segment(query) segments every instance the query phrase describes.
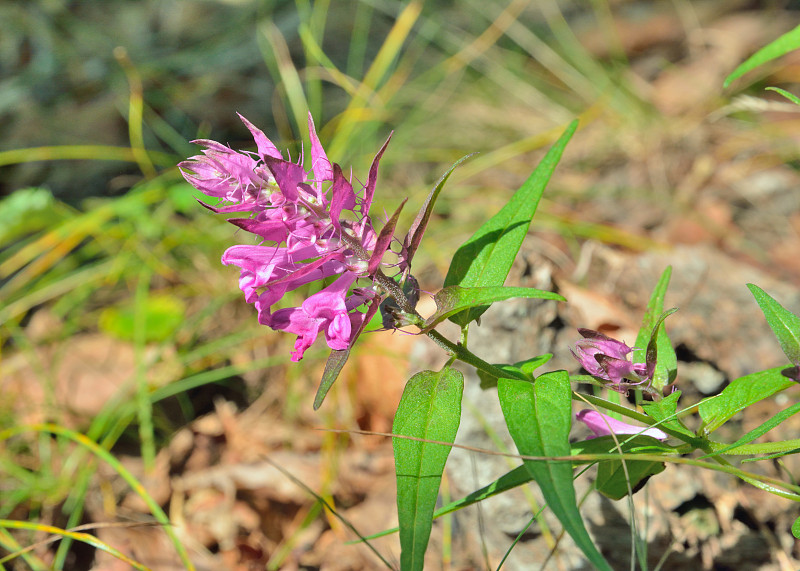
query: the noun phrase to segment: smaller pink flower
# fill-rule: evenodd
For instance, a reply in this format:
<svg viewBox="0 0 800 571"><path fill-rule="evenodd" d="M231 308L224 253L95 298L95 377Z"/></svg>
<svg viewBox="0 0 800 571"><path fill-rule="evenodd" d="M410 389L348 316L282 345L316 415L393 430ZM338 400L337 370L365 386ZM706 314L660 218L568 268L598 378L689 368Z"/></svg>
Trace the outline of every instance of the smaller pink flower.
<svg viewBox="0 0 800 571"><path fill-rule="evenodd" d="M623 342L609 337L597 331L581 328L579 332L584 338L576 342L575 349L571 351L574 357L589 374L602 380L608 381L624 390L627 385L645 383L651 381L655 368L655 362L651 361L647 363L632 363L628 356L634 349Z"/></svg>
<svg viewBox="0 0 800 571"><path fill-rule="evenodd" d="M620 435L643 435L650 436L659 440L666 440L669 436L662 431L653 427L645 428L625 423L597 411L585 409L580 411L576 415L576 419L584 423L594 434L591 438L606 436L613 434Z"/></svg>

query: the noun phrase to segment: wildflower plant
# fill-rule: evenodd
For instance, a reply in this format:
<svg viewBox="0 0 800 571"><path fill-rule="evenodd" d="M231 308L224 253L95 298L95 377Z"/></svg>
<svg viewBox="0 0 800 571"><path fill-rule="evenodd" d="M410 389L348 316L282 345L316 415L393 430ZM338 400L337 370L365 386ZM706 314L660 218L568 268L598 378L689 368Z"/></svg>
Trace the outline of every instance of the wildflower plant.
<svg viewBox="0 0 800 571"><path fill-rule="evenodd" d="M450 357L441 371L421 371L408 379L393 425L402 570L421 570L434 517L532 481L539 486L548 506L595 569L612 569L587 531L579 510L573 481L575 465L597 464L595 489L613 500L630 496L671 461L726 472L769 492L800 503L800 486L743 470L729 459L743 454L753 460L777 457L800 449L800 441L753 443L756 439L800 410L796 403L732 443L714 441L711 434L744 408L797 384L800 365L800 320L757 286L749 285L792 366L779 366L734 380L719 394L679 412L680 385L675 354L664 325L675 309L663 309L672 268L666 268L653 292L634 345L582 328L571 352L587 376L560 370L536 374L551 355L535 355L515 364L491 363L468 348L468 329L492 303L518 297L567 301L557 293L503 285L532 220L545 187L578 123L572 122L507 204L456 250L442 288L435 294L436 312L426 320L416 310L419 289L410 265L423 237L438 196L458 161L437 182L404 237L395 236L402 203L381 228L376 227L369 210L378 187L379 164L389 141L378 150L363 184L328 159L309 115L310 161L302 154L296 162L285 158L263 132L242 117L255 142L256 151L236 151L215 141L199 140L203 153L179 164L187 181L215 202L204 205L215 213L241 213L228 221L254 238L249 243L231 246L222 256L222 263L239 267L239 285L248 303L254 304L260 324L297 336L291 360L300 361L308 348L322 336L331 352L313 405L318 409L346 361L354 344L380 310L382 328L408 327L434 340ZM476 369L484 386L495 387L504 418L523 464L486 487L435 511L442 473L460 423L464 376L452 366L457 360ZM310 284L319 286L298 307L275 308L288 292ZM461 337L454 342L436 329L446 319L460 326ZM569 438L576 419L592 434L572 443ZM696 413L701 419L699 430L689 429L683 418ZM634 391L636 406L623 405L619 396ZM595 386L594 394L576 391L578 382ZM800 519L792 530L800 538ZM573 400L582 406L573 416Z"/></svg>

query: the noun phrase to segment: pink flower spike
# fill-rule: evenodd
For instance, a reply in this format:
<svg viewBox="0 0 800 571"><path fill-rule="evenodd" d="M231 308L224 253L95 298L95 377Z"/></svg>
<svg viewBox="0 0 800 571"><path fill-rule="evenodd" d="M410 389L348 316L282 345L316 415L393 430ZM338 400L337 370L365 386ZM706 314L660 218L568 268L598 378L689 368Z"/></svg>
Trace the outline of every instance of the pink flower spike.
<svg viewBox="0 0 800 571"><path fill-rule="evenodd" d="M652 427L646 428L628 424L596 411L586 409L579 411L576 415L576 419L584 423L594 434L591 438L614 434L619 435L646 435L661 440L666 440L669 436L659 429Z"/></svg>

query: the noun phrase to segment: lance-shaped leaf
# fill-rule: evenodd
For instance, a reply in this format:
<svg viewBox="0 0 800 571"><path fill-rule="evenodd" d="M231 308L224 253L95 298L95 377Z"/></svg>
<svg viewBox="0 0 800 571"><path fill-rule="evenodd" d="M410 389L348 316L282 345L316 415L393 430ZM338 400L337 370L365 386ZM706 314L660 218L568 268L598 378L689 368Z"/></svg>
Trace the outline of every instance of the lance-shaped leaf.
<svg viewBox="0 0 800 571"><path fill-rule="evenodd" d="M314 400L313 409L318 410L322 404L327 394L343 368L349 357L351 349L360 335L371 320L378 310L380 300L377 298L371 302L359 327L352 331L348 348L343 350L332 350L328 358L317 393Z"/></svg>
<svg viewBox="0 0 800 571"><path fill-rule="evenodd" d="M785 308L760 288L752 283L747 285L760 307L770 327L776 336L783 351L795 367L786 374L795 380L800 381L800 318Z"/></svg>
<svg viewBox="0 0 800 571"><path fill-rule="evenodd" d="M733 81L748 72L771 60L781 56L800 47L800 25L780 37L758 51L735 69L724 81L724 87L728 87Z"/></svg>
<svg viewBox="0 0 800 571"><path fill-rule="evenodd" d="M737 441L733 443L714 450L714 452L701 457L702 459L728 453L731 454L737 454L737 449L757 439L771 430L800 411L800 402L795 404L771 417L759 426L740 437ZM748 447L746 453L751 454L756 454L763 453L763 450L759 450L759 444ZM772 442L765 445L765 450L769 449L776 443ZM793 448L793 444L788 444Z"/></svg>
<svg viewBox="0 0 800 571"><path fill-rule="evenodd" d="M394 438L393 442L397 481L397 501L401 548L401 567L403 571L415 571L424 569L424 557L431 531L434 510L442 475L451 447L447 445L404 438ZM430 441L453 443L460 423L463 376L459 371L447 368L439 372L425 371L416 374L407 383L395 416L392 434Z"/></svg>
<svg viewBox="0 0 800 571"><path fill-rule="evenodd" d="M473 153L463 157L453 164L439 179L422 206L416 218L412 224L404 240L402 248L402 258L404 266L410 266L412 260L424 234L433 211L435 203L442 189L452 173L460 164L475 154Z"/></svg>
<svg viewBox="0 0 800 571"><path fill-rule="evenodd" d="M571 411L571 391L568 374L564 370L540 375L534 383L513 379L501 378L498 382L498 395L508 429L520 454L529 456L568 457L571 452L569 437L572 416ZM597 549L587 531L578 508L573 482L573 470L571 461L540 461L526 460L524 464L536 481L549 507L594 567L603 571L611 571L611 568Z"/></svg>
<svg viewBox="0 0 800 571"><path fill-rule="evenodd" d="M703 421L702 433L709 434L721 426L734 415L745 408L792 386L797 384L781 374L781 366L741 377L731 382L720 394L701 402L698 407L698 411Z"/></svg>
<svg viewBox="0 0 800 571"><path fill-rule="evenodd" d="M509 377L527 376L532 382L534 380L533 371L537 368L547 363L554 355L549 353L518 362L512 365L500 364L494 365L499 369L510 373ZM483 390L497 386L498 378L485 371L479 369L476 371L480 380L480 385Z"/></svg>
<svg viewBox="0 0 800 571"><path fill-rule="evenodd" d="M383 256L388 248L394 235L394 231L401 212L408 199L404 199L391 217L383 227L377 239L376 244L368 264L368 270L369 274L373 274L378 268L382 260Z"/></svg>
<svg viewBox="0 0 800 571"><path fill-rule="evenodd" d="M507 204L458 249L454 256L444 282L445 286L458 285L465 287L486 287L503 285L519 249L525 237L543 192L559 161L567 143L577 128L578 123L574 120L542 160L531 176L515 193ZM449 319L463 327L483 314L489 306L480 306L453 315Z"/></svg>
<svg viewBox="0 0 800 571"><path fill-rule="evenodd" d="M428 331L445 319L463 310L473 307L486 305L495 302L515 298L532 298L563 301L567 301L564 297L555 293L533 288L513 287L462 287L457 285L445 287L433 296L438 310L426 320L423 331Z"/></svg>
<svg viewBox="0 0 800 571"><path fill-rule="evenodd" d="M677 358L673 347L665 329L656 326L665 318L664 311L664 300L671 276L672 268L667 265L651 296L636 341L636 349L633 356L633 363L656 362L652 380L653 387L659 390L673 382L677 376ZM653 349L656 353L651 352L650 345L654 342Z"/></svg>

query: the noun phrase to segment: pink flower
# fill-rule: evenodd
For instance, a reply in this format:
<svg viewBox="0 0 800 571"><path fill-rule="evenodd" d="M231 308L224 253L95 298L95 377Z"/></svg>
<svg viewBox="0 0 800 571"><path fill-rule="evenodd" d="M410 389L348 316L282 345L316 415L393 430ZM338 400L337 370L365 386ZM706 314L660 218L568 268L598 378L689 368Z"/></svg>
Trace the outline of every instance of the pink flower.
<svg viewBox="0 0 800 571"><path fill-rule="evenodd" d="M575 350L571 350L572 354L589 374L597 378L610 382L615 385L618 390L625 390L627 386L649 382L652 378L655 368L655 361L650 361L645 364L641 363L633 363L627 358L633 349L622 342L611 338L597 331L580 328L579 332L584 338L576 342Z"/></svg>
<svg viewBox="0 0 800 571"><path fill-rule="evenodd" d="M330 162L320 142L310 115L308 124L311 142L311 173L306 172L301 163L284 160L274 144L261 131L240 115L255 140L257 152L235 151L215 141L203 140L193 141L206 147L201 154L180 163L182 174L189 183L209 197L220 199L219 204L205 206L215 212L250 212L250 217L228 219L237 227L258 237L258 243L229 247L222 256L222 264L240 267L239 285L247 302L255 305L261 323L274 329L288 331L298 336L292 359L298 362L320 333L324 333L329 347L337 351L349 347L360 332L366 315L358 309L368 303L378 303L381 296L373 286L351 289L359 278L370 278L377 270L378 262L385 251L368 215L376 185L378 164L386 145L375 157L363 192L356 193L350 181L345 178L339 165ZM306 284L333 277L333 283L307 299L298 307L272 310L286 293Z"/></svg>
<svg viewBox="0 0 800 571"><path fill-rule="evenodd" d="M614 434L619 435L646 435L661 440L666 440L669 436L662 431L654 427L644 428L622 422L609 416L596 411L587 409L579 411L576 415L576 419L584 423L594 434L591 438Z"/></svg>

